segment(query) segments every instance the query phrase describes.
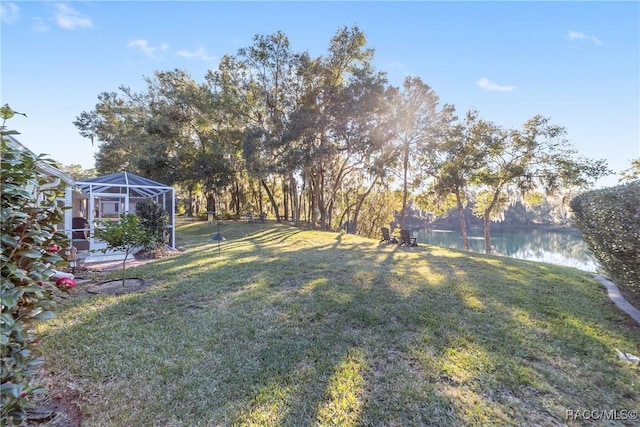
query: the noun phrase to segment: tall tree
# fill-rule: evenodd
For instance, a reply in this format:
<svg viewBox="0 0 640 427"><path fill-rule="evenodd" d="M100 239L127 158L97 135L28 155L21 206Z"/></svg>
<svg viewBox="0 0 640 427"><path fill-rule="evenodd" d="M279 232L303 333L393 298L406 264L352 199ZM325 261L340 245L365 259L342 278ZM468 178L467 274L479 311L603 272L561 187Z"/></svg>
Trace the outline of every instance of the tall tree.
<svg viewBox="0 0 640 427"><path fill-rule="evenodd" d="M359 219L362 208L374 189L380 190L387 185L391 169L395 166L395 158L389 143L393 136L391 129L392 118L388 107L392 92L388 86L386 78L383 73L376 73L367 67L354 72L350 82L342 92L335 107L333 133L342 143L338 146L342 162L341 175L336 176L332 203L338 203L337 193L348 187L345 182L354 184L353 207L350 223L356 233L359 229ZM341 208L347 213L347 221L352 207L348 205Z"/></svg>
<svg viewBox="0 0 640 427"><path fill-rule="evenodd" d="M144 126L146 112L133 102L133 100L116 92L104 92L98 95L98 102L94 110L87 112L82 112L73 123L78 129L81 135L90 139L92 144L97 143L99 150L95 157L96 161L96 171L103 174L135 169L134 164L137 146L136 137ZM120 87L121 93L125 92L126 88Z"/></svg>
<svg viewBox="0 0 640 427"><path fill-rule="evenodd" d="M403 192L400 226L404 229L406 218L406 213L409 191L412 186L411 179L412 172L417 172L416 165L413 161L426 152L435 149L436 141L443 133L450 118L452 110L452 106L445 106L442 110L438 111L439 98L430 86L426 84L418 77L407 76L403 84L403 89L397 93L392 107L395 112L395 137L401 161L399 165Z"/></svg>
<svg viewBox="0 0 640 427"><path fill-rule="evenodd" d="M469 251L469 243L467 233L467 221L465 217L465 206L468 202L468 191L475 173L483 166L486 145L482 142L493 136L494 125L479 119L478 111L471 110L467 113L464 122L451 123L439 144L421 155L421 166L426 174L432 178L426 194L418 198L418 203L422 206L439 214L443 213L455 207L458 213L464 248Z"/></svg>
<svg viewBox="0 0 640 427"><path fill-rule="evenodd" d="M290 115L297 101L297 63L299 56L291 52L288 39L281 31L270 35L256 35L251 46L239 50L236 57L226 56L215 73L210 73L208 79L216 81L222 89L222 95L234 101L230 105L242 122L244 128L243 151L248 171L258 179L269 198L278 221L280 221L279 207L267 179L275 174L290 182L288 188L297 189L294 172L297 165L291 162L288 155L289 147L285 135Z"/></svg>
<svg viewBox="0 0 640 427"><path fill-rule="evenodd" d="M360 175L370 188L361 193L361 197L366 197L385 171L382 163L378 160L385 154L384 147L389 135L384 131L387 127L386 109L387 83L384 75L375 71L372 66L373 50L366 47L366 37L357 27L345 28L339 30L330 42L328 55L304 62L301 71L304 92L290 128L293 140L297 141L303 168L303 174L310 198L311 222L324 230L330 229L345 179L353 175ZM358 203L355 207L354 216L358 211Z"/></svg>
<svg viewBox="0 0 640 427"><path fill-rule="evenodd" d="M495 127L492 137L483 139L484 149L484 165L474 176L474 181L479 190L474 210L476 214L483 217L484 227L485 251L491 253L490 230L490 221L500 215L508 205L507 192L511 190L523 195L539 188L549 193L562 189L587 186L597 179L610 173L605 160L593 160L580 157L566 139L566 132L564 128L551 123L549 118L538 115L527 121L521 129L507 130Z"/></svg>
<svg viewBox="0 0 640 427"><path fill-rule="evenodd" d="M98 176L95 168L85 169L82 168L82 165L78 164L72 164L68 165L62 165L58 168L73 178L74 180L79 181L86 179L91 178Z"/></svg>
<svg viewBox="0 0 640 427"><path fill-rule="evenodd" d="M221 113L221 104L207 85L198 85L185 70L155 72L153 78L145 78L146 90L136 93L125 87L120 87L120 93L105 93L101 95L94 111L81 113L75 123L82 135L99 141L99 151L96 158L98 172L105 173L126 170L169 184L181 184L191 192L197 188L203 190L211 210L215 206L214 199L232 179L234 172L229 163L234 154L230 142L233 129L226 115Z"/></svg>

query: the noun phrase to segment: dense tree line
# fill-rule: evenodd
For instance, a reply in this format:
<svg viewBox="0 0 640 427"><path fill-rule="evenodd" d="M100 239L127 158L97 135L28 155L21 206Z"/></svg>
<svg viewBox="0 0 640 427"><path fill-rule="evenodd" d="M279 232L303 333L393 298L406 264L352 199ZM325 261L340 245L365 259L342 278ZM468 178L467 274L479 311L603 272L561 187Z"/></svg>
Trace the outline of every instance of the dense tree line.
<svg viewBox="0 0 640 427"><path fill-rule="evenodd" d="M74 123L82 135L99 144L95 169L102 174L126 170L178 187L188 201L189 214L194 214L194 200L203 197L205 210L229 212L239 218L246 212L269 212L279 221L307 222L324 231L346 226L352 232L371 236L391 221L394 210L401 213L400 227L405 225L406 209L414 194L420 205L435 211L457 206L464 238L465 209L471 202L486 224L501 214L515 198L542 190L550 192L563 188L584 185L608 172L604 162L579 158L566 140L564 129L539 115L526 122L522 129L506 129L481 119L477 111L470 111L460 120L453 105L442 104L432 88L417 77L407 77L400 89L389 84L384 73L373 68L374 50L366 46L366 36L356 27L338 29L325 54L314 59L307 52L293 52L284 33L255 36L252 45L222 58L217 69L208 71L203 83L197 83L185 70L159 71L145 81L147 90L137 93L122 85L117 92L100 93L95 110L81 113ZM490 237L486 226L487 251Z"/></svg>

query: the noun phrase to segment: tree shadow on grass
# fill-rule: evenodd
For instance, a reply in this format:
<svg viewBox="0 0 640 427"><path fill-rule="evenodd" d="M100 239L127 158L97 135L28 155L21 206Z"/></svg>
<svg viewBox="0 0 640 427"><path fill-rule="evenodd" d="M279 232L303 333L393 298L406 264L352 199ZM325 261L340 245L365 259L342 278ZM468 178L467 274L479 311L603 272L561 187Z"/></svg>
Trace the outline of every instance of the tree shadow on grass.
<svg viewBox="0 0 640 427"><path fill-rule="evenodd" d="M596 362L609 343L634 342L624 330L605 331L590 323L590 312L604 310L580 274L563 284L543 267L425 247L414 248L382 247L352 236L309 236L287 226L256 230L228 243L226 256L215 258L213 245L198 236L190 236L194 245L178 257L135 269L164 277L165 282L142 294L105 300L86 309L92 314L68 314L66 324L52 331L48 352L59 355L54 365L68 368L67 379L95 396L84 405L89 422L109 421L130 424L217 425L221 424L304 425L324 423L378 425L453 425L480 423L533 425L557 423L560 408L617 401L622 408L638 390L624 374L609 384L596 371L597 391L577 393L570 388L576 373L562 371L568 367L588 366L606 372L607 362ZM230 230L229 235L241 236L243 232ZM575 301L577 306L567 308L567 301ZM566 294L575 286L573 299Z"/></svg>
<svg viewBox="0 0 640 427"><path fill-rule="evenodd" d="M566 410L578 407L604 407L616 401L616 407L631 407L640 392L631 368L616 363L614 347L624 345L639 348L640 340L626 327L592 278L588 274L568 268L555 268L545 264L469 254L461 260L454 252L432 258L432 267L453 278L448 285L455 302L454 314L447 322L449 326L435 346L444 383L440 381L439 394L448 398L464 423L472 423L485 413L501 423L512 419L511 413L518 413L518 425L530 425L566 423ZM590 380L577 381L584 372L589 372ZM428 353L424 360L433 360L433 355ZM427 331L424 336L433 339L433 334Z"/></svg>

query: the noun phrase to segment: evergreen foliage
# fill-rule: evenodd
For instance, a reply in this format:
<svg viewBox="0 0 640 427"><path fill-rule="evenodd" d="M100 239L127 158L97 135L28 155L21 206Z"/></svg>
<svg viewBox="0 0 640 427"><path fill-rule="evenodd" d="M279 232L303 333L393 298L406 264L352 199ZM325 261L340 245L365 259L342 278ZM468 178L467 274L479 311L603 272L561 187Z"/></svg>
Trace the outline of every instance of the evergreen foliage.
<svg viewBox="0 0 640 427"><path fill-rule="evenodd" d="M63 221L64 191L57 187L44 187L51 182L48 177L38 171L38 165L54 163L28 151L10 146L4 137L18 132L5 130L5 122L15 114L6 104L1 110L2 123L1 190L1 275L0 298L1 305L0 328L1 369L0 374L0 427L8 423L19 424L26 418L28 409L34 406L30 400L34 395L46 392L44 388L34 383L37 366L42 362L33 350L39 341L33 331L34 322L53 318L55 305L54 297L58 290L68 292L76 283L70 278L54 278L54 266L63 266L65 262L59 253L70 244L65 235L57 232L56 226Z"/></svg>
<svg viewBox="0 0 640 427"><path fill-rule="evenodd" d="M627 298L634 301L636 305L640 304L640 179L623 185L591 191L575 197L571 202L577 228L582 232L585 241L600 262L602 267L610 277L620 288Z"/></svg>
<svg viewBox="0 0 640 427"><path fill-rule="evenodd" d="M185 71L157 71L152 78L145 78L146 90L136 93L126 86L99 95L95 110L81 113L74 123L82 135L100 143L95 165L99 174L127 170L175 186L186 201L188 215L221 209L238 219L247 212L266 212L278 222L306 223L322 230L337 230L348 222L357 233L379 232L380 217L364 213L375 202L373 209L399 211L401 228L415 191L427 193L418 199L445 211L452 203L457 209L462 235L466 236L466 210L473 206L484 221L486 251L491 250L489 221L502 217L510 204L535 192L551 193L584 187L609 172L604 162L580 158L566 138L564 128L537 114L517 129L507 129L480 118L480 113L471 110L460 120L453 105L443 104L432 88L418 77L408 76L400 88L390 84L385 73L374 67L374 50L368 45L365 34L357 26L338 28L325 53L315 58L307 52L294 52L284 32L255 36L252 44L222 57L218 67L207 72L204 83L198 83ZM382 205L384 198L375 194L390 191L401 184L404 196L392 206Z"/></svg>
<svg viewBox="0 0 640 427"><path fill-rule="evenodd" d="M139 218L140 225L146 229L148 233L152 236L153 240L152 244L164 245L168 243L168 236L166 230L169 220L167 212L164 209L159 203L152 199L146 199L136 204L136 213Z"/></svg>

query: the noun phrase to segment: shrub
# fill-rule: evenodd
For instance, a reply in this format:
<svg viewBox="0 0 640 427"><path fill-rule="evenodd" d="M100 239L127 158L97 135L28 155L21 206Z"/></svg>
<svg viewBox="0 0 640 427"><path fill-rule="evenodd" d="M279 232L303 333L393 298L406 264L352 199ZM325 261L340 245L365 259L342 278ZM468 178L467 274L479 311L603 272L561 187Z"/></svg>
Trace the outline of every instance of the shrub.
<svg viewBox="0 0 640 427"><path fill-rule="evenodd" d="M168 214L161 205L152 199L145 199L145 200L136 204L136 214L138 215L140 223L149 233L153 237L154 243L161 245L166 245L168 242L168 238L166 226L169 224Z"/></svg>
<svg viewBox="0 0 640 427"><path fill-rule="evenodd" d="M41 189L48 182L47 177L39 173L36 167L38 163L54 163L30 152L10 147L5 140L5 135L18 133L14 131L5 131L4 121L2 126L1 187L1 214L0 219L2 236L0 300L1 304L0 329L1 364L0 379L0 426L9 423L20 424L26 417L28 409L34 407L30 400L33 395L45 392L44 388L34 384L35 369L41 362L32 351L38 340L32 331L34 321L51 319L55 303L53 299L58 289L68 292L76 283L70 279L53 280L53 266L66 264L58 253L69 245L67 236L57 232L56 225L63 221L63 191L57 188ZM5 121L14 114L6 105L1 112Z"/></svg>
<svg viewBox="0 0 640 427"><path fill-rule="evenodd" d="M571 202L576 227L582 232L585 241L594 254L609 277L617 283L623 294L637 306L640 302L640 181L633 181L626 184L585 193L574 198Z"/></svg>
<svg viewBox="0 0 640 427"><path fill-rule="evenodd" d="M120 216L120 222L114 222L108 221L101 224L101 228L95 229L95 237L106 242L108 247L99 250L104 253L111 251L120 251L124 252L124 257L122 265L122 285L125 286L126 280L126 262L129 255L137 248L144 247L154 239L145 228L140 223L137 216L129 213L125 213Z"/></svg>
<svg viewBox="0 0 640 427"><path fill-rule="evenodd" d="M176 204L175 213L176 215L181 216L186 214L187 212L186 206L184 202L182 201L178 201Z"/></svg>

